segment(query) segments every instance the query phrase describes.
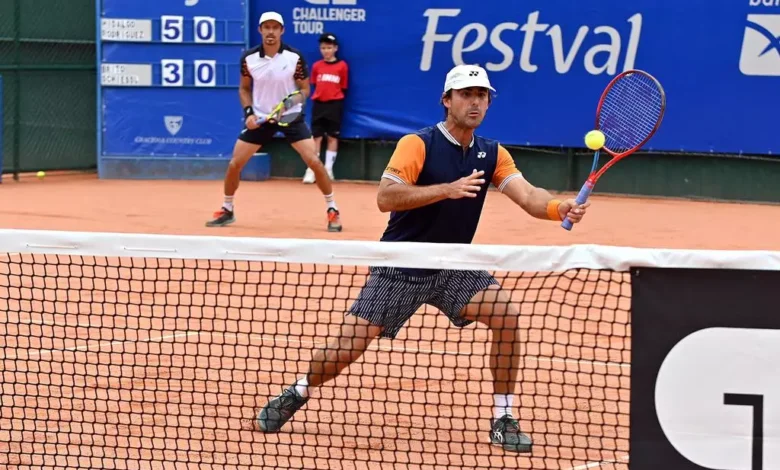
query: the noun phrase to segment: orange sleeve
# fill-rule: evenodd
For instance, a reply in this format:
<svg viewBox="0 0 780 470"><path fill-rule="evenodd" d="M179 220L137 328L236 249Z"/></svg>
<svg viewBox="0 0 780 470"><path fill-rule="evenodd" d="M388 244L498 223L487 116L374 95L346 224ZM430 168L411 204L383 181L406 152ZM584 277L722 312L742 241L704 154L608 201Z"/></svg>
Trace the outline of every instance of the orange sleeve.
<svg viewBox="0 0 780 470"><path fill-rule="evenodd" d="M382 177L390 179L399 183L414 185L422 169L425 158L425 145L422 139L418 135L410 134L404 136L399 140L387 166L384 171Z"/></svg>
<svg viewBox="0 0 780 470"><path fill-rule="evenodd" d="M521 172L517 168L511 154L503 146L499 145L496 169L495 169L492 180L493 185L502 192L507 183L513 179L521 176Z"/></svg>

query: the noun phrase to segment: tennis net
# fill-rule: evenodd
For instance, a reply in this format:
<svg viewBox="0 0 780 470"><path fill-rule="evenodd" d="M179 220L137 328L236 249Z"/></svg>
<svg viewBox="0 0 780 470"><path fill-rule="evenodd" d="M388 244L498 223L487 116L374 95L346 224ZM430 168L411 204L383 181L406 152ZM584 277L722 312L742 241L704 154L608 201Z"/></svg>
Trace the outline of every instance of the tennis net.
<svg viewBox="0 0 780 470"><path fill-rule="evenodd" d="M0 230L0 367L2 374L0 421L0 465L10 468L344 468L458 469L463 468L524 468L547 469L628 468L631 358L631 287L629 269L635 266L767 266L764 254L722 254L714 260L711 253L590 246L556 247L456 246L395 243ZM533 439L532 453L517 454L489 443L494 406L490 361L491 331L480 323L457 329L437 309L425 304L392 339L378 339L336 379L312 391L311 398L278 433L262 433L251 426L258 410L304 374L315 351L335 335L366 281L370 266L490 271L519 310L520 363L513 410L523 432Z"/></svg>

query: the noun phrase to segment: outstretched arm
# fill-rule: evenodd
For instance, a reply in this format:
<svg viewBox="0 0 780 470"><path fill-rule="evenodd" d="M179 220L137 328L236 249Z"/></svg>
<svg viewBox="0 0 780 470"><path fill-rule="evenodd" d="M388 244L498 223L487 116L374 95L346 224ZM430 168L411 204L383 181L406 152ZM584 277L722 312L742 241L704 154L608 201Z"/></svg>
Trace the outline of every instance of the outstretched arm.
<svg viewBox="0 0 780 470"><path fill-rule="evenodd" d="M575 223L580 221L590 203L588 202L582 205L577 205L575 199L560 200L556 199L545 189L536 187L527 181L517 169L511 156L504 147L499 147L498 163L494 177L494 185L500 189L504 194L530 215L539 219L562 221L566 217Z"/></svg>
<svg viewBox="0 0 780 470"><path fill-rule="evenodd" d="M569 199L561 201L553 197L549 192L542 188L535 187L522 177L511 180L504 188L503 193L530 215L536 218L541 219L562 221L564 217L568 217L573 222L579 222L582 218L587 208L590 204L587 202L579 207L573 199Z"/></svg>

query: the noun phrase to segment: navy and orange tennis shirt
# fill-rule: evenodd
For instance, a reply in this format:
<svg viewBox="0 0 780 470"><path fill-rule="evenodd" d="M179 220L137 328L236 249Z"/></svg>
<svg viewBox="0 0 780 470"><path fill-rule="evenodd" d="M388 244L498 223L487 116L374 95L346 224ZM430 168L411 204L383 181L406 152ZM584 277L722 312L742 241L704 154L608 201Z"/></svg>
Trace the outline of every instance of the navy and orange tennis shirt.
<svg viewBox="0 0 780 470"><path fill-rule="evenodd" d="M404 136L400 140L382 176L402 184L423 186L450 183L470 174L475 170L484 172L483 178L501 190L513 179L521 176L509 152L496 141L476 136L465 150L441 122L435 125ZM406 211L392 213L381 241L403 241L445 243L471 243L479 222L489 184L484 184L475 198L446 199L429 205Z"/></svg>

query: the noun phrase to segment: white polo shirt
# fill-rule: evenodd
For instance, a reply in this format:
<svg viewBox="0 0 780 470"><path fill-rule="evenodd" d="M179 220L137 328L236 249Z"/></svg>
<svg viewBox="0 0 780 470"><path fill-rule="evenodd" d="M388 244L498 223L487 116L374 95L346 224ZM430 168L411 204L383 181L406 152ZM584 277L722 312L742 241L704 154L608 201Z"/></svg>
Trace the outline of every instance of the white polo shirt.
<svg viewBox="0 0 780 470"><path fill-rule="evenodd" d="M308 79L309 75L303 54L282 42L279 52L273 57L266 56L261 44L243 53L241 60L241 75L246 76L251 76L253 80L252 94L253 98L253 108L256 115L260 116L267 115L287 95L298 89L294 81ZM284 114L299 111L303 105L298 104Z"/></svg>

